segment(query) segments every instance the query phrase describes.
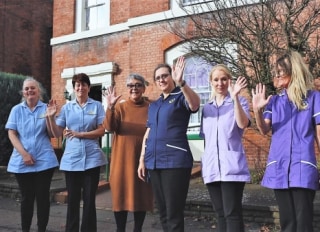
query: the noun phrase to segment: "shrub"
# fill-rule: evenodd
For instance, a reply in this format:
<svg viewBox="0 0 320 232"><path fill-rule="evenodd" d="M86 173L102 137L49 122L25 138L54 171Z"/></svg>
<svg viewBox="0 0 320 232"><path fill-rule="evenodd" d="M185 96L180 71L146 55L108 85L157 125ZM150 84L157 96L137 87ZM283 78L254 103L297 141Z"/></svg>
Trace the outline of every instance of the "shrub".
<svg viewBox="0 0 320 232"><path fill-rule="evenodd" d="M0 146L1 150L0 157L0 166L7 166L13 148L9 139L8 140L7 132L5 129L5 125L12 107L17 104L21 101L21 96L20 92L22 88L23 82L26 77L21 75L10 74L8 73L0 72L0 130Z"/></svg>

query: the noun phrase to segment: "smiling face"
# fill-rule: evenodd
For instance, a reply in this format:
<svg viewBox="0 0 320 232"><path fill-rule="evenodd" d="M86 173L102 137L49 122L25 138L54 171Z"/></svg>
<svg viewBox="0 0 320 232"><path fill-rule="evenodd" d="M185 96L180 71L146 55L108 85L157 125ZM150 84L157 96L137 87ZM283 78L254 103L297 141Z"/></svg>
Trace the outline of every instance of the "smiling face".
<svg viewBox="0 0 320 232"><path fill-rule="evenodd" d="M291 79L291 77L287 70L279 65L278 64L276 68L273 72L273 83L275 88L280 89L287 89L290 83Z"/></svg>
<svg viewBox="0 0 320 232"><path fill-rule="evenodd" d="M87 98L90 91L90 87L87 83L78 81L76 83L75 81L74 87L74 91L77 99L80 98L84 99Z"/></svg>
<svg viewBox="0 0 320 232"><path fill-rule="evenodd" d="M211 74L210 79L211 86L213 89L215 93L215 94L222 95L226 96L228 92L229 82L230 77L228 75L223 69L217 68L219 69L215 69Z"/></svg>
<svg viewBox="0 0 320 232"><path fill-rule="evenodd" d="M129 98L135 102L137 102L141 101L143 94L145 91L145 87L143 83L139 80L132 78L131 80L127 82L127 87L129 95Z"/></svg>
<svg viewBox="0 0 320 232"><path fill-rule="evenodd" d="M23 86L23 98L28 102L37 102L40 98L40 91L39 86L37 82L33 80L25 80Z"/></svg>
<svg viewBox="0 0 320 232"><path fill-rule="evenodd" d="M162 68L158 68L155 72L154 81L155 79L156 84L160 90L164 93L170 93L175 87L174 82L170 73L170 72L167 67L160 67Z"/></svg>

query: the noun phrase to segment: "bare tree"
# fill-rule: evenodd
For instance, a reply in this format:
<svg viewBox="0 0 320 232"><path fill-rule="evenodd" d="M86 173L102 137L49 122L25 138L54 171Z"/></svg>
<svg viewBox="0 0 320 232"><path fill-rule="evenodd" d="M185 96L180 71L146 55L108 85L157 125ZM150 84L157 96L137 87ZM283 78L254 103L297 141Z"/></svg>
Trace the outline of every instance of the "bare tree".
<svg viewBox="0 0 320 232"><path fill-rule="evenodd" d="M199 56L212 63L227 63L237 75L242 75L246 77L249 82L249 89L258 82L266 83L272 90L271 64L269 60L272 54L279 51L287 49L294 49L302 53L306 58L315 77L320 76L320 57L319 41L320 15L320 0L216 0L210 1L202 0L201 2L187 5L183 4L183 0L178 0L180 8L186 13L186 17L179 20L169 21L170 31L181 38L187 44L187 50L191 53Z"/></svg>

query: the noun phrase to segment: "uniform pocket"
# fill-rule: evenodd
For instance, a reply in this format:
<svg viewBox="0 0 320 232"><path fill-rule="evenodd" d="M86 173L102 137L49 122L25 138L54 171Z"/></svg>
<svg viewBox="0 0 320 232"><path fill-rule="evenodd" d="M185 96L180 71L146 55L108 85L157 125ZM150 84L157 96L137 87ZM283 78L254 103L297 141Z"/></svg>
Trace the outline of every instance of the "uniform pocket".
<svg viewBox="0 0 320 232"><path fill-rule="evenodd" d="M233 175L246 174L248 173L248 169L245 155L243 152L231 151L223 151L225 152L220 152L221 172L224 172L226 176L227 175ZM226 157L221 157L221 155L225 156Z"/></svg>
<svg viewBox="0 0 320 232"><path fill-rule="evenodd" d="M264 173L264 175L268 177L276 177L277 175L277 161L272 161L270 162L266 165L265 175Z"/></svg>

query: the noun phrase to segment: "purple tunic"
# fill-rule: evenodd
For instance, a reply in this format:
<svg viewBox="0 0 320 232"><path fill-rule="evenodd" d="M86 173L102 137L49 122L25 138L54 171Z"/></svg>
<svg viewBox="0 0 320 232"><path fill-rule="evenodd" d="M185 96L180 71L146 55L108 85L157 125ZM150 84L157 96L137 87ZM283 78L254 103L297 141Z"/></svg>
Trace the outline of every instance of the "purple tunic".
<svg viewBox="0 0 320 232"><path fill-rule="evenodd" d="M238 127L235 120L234 110L234 106L229 94L228 95L221 106L217 106L215 100L204 105L202 113L202 118L200 132L200 137L205 138L205 147L204 152L201 158L202 166L202 176L205 183L220 181L238 181L245 182L250 181L250 175L242 142L243 129ZM249 107L248 103L245 98L240 96L239 101L247 116L250 120Z"/></svg>
<svg viewBox="0 0 320 232"><path fill-rule="evenodd" d="M265 109L264 118L271 120L272 133L272 137L266 170L262 182L262 186L274 189L285 189L294 187L307 188L315 190L319 189L319 179L315 154L315 147L314 145L316 129L316 125L320 124L320 92L316 91L309 91L307 98L303 101L308 107L304 110L299 111L288 98L285 90L278 95L272 97Z"/></svg>

